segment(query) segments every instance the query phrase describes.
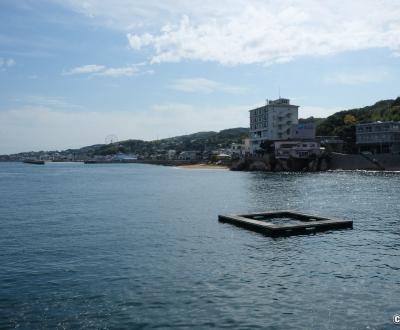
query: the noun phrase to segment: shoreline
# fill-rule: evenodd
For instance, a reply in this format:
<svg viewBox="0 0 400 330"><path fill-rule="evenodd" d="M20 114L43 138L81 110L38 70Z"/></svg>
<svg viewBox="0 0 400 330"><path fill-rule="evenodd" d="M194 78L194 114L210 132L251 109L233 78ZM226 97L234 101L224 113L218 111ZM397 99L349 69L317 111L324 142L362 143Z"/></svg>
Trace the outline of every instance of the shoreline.
<svg viewBox="0 0 400 330"><path fill-rule="evenodd" d="M188 164L184 165L179 165L175 166L176 168L191 169L205 169L210 170L208 169L225 170L229 170L229 168L228 166L220 165L200 164Z"/></svg>

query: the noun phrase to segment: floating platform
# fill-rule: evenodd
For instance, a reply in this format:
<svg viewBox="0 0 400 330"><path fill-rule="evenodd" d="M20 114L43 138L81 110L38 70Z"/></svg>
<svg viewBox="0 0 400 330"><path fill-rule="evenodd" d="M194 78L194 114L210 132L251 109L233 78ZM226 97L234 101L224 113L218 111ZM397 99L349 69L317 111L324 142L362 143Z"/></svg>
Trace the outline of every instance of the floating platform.
<svg viewBox="0 0 400 330"><path fill-rule="evenodd" d="M237 215L218 215L219 222L228 223L254 231L262 233L269 236L286 236L315 233L328 230L347 229L353 229L353 221L308 214L290 210L282 210L278 211L271 211L256 213Z"/></svg>

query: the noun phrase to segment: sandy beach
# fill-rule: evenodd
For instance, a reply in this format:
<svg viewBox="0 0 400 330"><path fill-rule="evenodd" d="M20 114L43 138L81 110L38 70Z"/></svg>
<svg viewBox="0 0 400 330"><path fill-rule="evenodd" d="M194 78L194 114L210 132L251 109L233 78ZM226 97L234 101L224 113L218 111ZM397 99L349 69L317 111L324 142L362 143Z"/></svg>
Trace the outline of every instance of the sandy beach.
<svg viewBox="0 0 400 330"><path fill-rule="evenodd" d="M192 164L190 165L183 165L177 166L178 168L191 169L210 169L225 170L229 170L229 167L222 165L201 164Z"/></svg>

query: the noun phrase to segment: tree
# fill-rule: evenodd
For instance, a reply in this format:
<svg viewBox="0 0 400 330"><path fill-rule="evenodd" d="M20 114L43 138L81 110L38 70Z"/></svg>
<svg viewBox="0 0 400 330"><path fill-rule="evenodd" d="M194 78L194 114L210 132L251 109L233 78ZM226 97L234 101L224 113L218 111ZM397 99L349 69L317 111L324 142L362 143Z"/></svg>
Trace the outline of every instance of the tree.
<svg viewBox="0 0 400 330"><path fill-rule="evenodd" d="M346 114L344 117L344 121L343 119L345 125L354 125L357 121L355 117L356 116L354 116L350 114Z"/></svg>

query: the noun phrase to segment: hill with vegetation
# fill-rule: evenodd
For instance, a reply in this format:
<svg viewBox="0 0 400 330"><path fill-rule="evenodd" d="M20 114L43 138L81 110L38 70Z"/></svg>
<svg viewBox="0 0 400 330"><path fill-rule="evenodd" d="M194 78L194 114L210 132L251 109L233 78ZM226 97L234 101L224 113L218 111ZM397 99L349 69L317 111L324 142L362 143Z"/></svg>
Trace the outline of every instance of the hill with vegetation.
<svg viewBox="0 0 400 330"><path fill-rule="evenodd" d="M317 126L317 135L341 135L341 133L346 126L353 125L359 123L363 123L381 121L400 121L400 96L396 100L383 100L378 102L373 105L364 107L341 111L334 114L320 121Z"/></svg>
<svg viewBox="0 0 400 330"><path fill-rule="evenodd" d="M114 154L118 152L129 153L133 153L142 155L148 153L152 153L158 150L175 150L178 152L185 150L199 151L210 150L229 147L233 143L241 143L244 138L248 137L249 132L249 128L233 128L231 129L222 130L219 132L209 131L157 140L152 141L134 140L128 140L108 145L102 145L91 154L96 155L103 155Z"/></svg>
<svg viewBox="0 0 400 330"><path fill-rule="evenodd" d="M316 134L319 136L338 136L345 141L345 146L344 152L355 152L355 144L356 140L355 125L359 123L364 123L380 121L400 121L400 96L394 100L391 99L378 101L374 105L337 112L334 114L324 119L318 121L316 127Z"/></svg>

